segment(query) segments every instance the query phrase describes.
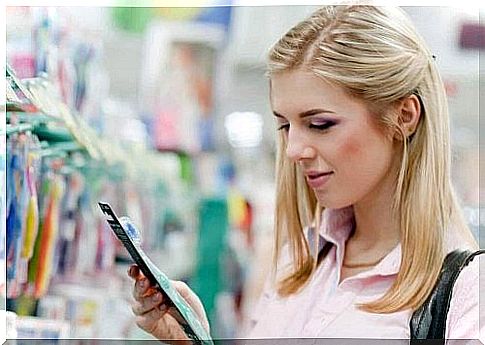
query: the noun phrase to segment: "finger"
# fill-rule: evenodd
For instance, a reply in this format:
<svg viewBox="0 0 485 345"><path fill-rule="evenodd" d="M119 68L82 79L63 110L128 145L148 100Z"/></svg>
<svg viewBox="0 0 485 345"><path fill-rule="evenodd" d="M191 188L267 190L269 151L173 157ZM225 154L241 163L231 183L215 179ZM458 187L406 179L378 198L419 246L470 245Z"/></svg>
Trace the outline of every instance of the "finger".
<svg viewBox="0 0 485 345"><path fill-rule="evenodd" d="M209 326L203 305L199 298L195 294L188 286L185 282L179 281L170 281L176 289L184 300L190 305L196 314L202 325L206 330L210 330Z"/></svg>
<svg viewBox="0 0 485 345"><path fill-rule="evenodd" d="M192 298L191 293L191 291L187 284L181 281L173 281L172 279L171 283L182 297L187 301L188 301Z"/></svg>
<svg viewBox="0 0 485 345"><path fill-rule="evenodd" d="M162 293L158 292L156 293L150 297L145 298L141 301L136 301L132 303L132 310L135 315L140 316L145 314L155 308L159 308L166 309L166 306L162 308L163 304L163 298Z"/></svg>
<svg viewBox="0 0 485 345"><path fill-rule="evenodd" d="M202 303L195 293L191 290L185 282L181 281L171 281L174 286L184 300L192 306L192 308L195 308L195 311L198 312L203 309L203 307Z"/></svg>
<svg viewBox="0 0 485 345"><path fill-rule="evenodd" d="M140 272L139 267L135 264L134 264L130 266L127 271L128 275L129 276L134 279L136 279L138 276Z"/></svg>
<svg viewBox="0 0 485 345"><path fill-rule="evenodd" d="M154 293L155 290L147 278L143 277L144 278L139 279L135 282L132 294L135 300L140 300L145 297L149 296L149 295Z"/></svg>
<svg viewBox="0 0 485 345"><path fill-rule="evenodd" d="M166 309L157 309L157 308L142 316L138 316L136 319L136 324L142 329L150 333L167 344L182 345L193 345L193 341L190 340L183 330L179 323L168 313Z"/></svg>
<svg viewBox="0 0 485 345"><path fill-rule="evenodd" d="M162 331L161 333L165 334L169 339L169 333L171 333L178 328L176 323L170 317L167 313L167 308L164 304L159 308L154 308L148 312L140 316L137 316L135 320L137 325L144 330L150 333L154 333L157 327L162 328L157 331Z"/></svg>
<svg viewBox="0 0 485 345"><path fill-rule="evenodd" d="M152 285L150 285L143 295L140 297L144 298L149 297L153 295L158 292L159 292L159 289L156 287Z"/></svg>
<svg viewBox="0 0 485 345"><path fill-rule="evenodd" d="M153 295L143 298L139 301L134 302L133 312L137 315L141 315L153 309L153 308L157 308L161 306L161 305L165 303L162 293L161 293L157 291Z"/></svg>
<svg viewBox="0 0 485 345"><path fill-rule="evenodd" d="M133 314L135 314L137 316L141 316L152 310L154 308L148 309L143 303L139 302L133 302L131 307Z"/></svg>

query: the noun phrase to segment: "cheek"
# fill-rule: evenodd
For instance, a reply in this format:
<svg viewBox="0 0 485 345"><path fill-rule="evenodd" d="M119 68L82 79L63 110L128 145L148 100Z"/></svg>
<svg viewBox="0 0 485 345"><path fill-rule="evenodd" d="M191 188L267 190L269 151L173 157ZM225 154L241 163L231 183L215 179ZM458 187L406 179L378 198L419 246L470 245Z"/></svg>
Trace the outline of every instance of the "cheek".
<svg viewBox="0 0 485 345"><path fill-rule="evenodd" d="M388 159L390 155L388 147L381 137L362 133L363 132L354 132L347 135L341 139L334 152L337 164L336 168L341 170L342 173L348 177L357 175L361 178L368 178L374 175L380 175L381 171L389 164Z"/></svg>
<svg viewBox="0 0 485 345"><path fill-rule="evenodd" d="M359 141L352 138L345 138L341 144L338 150L338 156L344 159L353 157L358 156L362 154L363 145L364 144Z"/></svg>
<svg viewBox="0 0 485 345"><path fill-rule="evenodd" d="M342 134L336 141L335 152L334 150L335 155L334 157L341 163L352 161L355 159L359 159L365 152L366 143L364 142L365 137L362 137L358 131L353 130L349 128L350 129L345 130Z"/></svg>

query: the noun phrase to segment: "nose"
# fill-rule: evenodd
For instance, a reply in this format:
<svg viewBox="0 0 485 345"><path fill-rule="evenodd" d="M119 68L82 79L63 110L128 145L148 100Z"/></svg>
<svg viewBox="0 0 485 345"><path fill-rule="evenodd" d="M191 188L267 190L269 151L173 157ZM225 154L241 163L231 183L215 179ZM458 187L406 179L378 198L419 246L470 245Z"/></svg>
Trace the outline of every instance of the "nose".
<svg viewBox="0 0 485 345"><path fill-rule="evenodd" d="M287 157L292 160L296 163L304 159L310 159L314 158L316 153L315 150L304 134L294 128L290 128L287 138L286 153Z"/></svg>

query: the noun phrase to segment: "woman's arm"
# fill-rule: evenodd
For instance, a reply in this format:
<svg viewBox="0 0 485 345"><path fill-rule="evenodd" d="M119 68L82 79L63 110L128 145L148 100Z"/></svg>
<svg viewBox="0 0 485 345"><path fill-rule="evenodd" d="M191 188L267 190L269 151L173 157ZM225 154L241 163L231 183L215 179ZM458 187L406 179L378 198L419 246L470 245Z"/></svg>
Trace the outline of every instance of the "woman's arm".
<svg viewBox="0 0 485 345"><path fill-rule="evenodd" d="M485 268L485 255L479 255L467 266L463 269L456 281L454 286L447 321L446 339L480 339L480 326L482 329L482 334L485 334L485 309L484 290L485 282L483 275ZM480 298L480 285L482 285L482 298ZM482 277L480 277L480 264L482 267Z"/></svg>

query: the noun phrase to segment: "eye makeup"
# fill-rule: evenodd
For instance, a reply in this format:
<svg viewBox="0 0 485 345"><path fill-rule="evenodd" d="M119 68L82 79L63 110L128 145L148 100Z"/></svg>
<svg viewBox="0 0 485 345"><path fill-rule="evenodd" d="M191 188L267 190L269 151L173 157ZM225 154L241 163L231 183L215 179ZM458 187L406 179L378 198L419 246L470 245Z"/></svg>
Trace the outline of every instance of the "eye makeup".
<svg viewBox="0 0 485 345"><path fill-rule="evenodd" d="M278 124L278 126L277 130L279 131L283 130L287 131L289 130L289 126L291 126L287 123L288 124Z"/></svg>
<svg viewBox="0 0 485 345"><path fill-rule="evenodd" d="M333 120L318 120L310 122L309 127L309 128L319 130L325 130L330 128L337 124L337 122Z"/></svg>
<svg viewBox="0 0 485 345"><path fill-rule="evenodd" d="M307 126L309 127L307 128L313 129L319 131L323 131L328 129L332 127L337 124L338 124L338 121L325 119L313 119L315 120L309 122ZM287 131L290 127L290 123L278 123L277 126L278 124L277 130L283 130Z"/></svg>

